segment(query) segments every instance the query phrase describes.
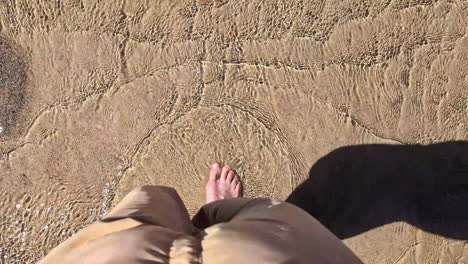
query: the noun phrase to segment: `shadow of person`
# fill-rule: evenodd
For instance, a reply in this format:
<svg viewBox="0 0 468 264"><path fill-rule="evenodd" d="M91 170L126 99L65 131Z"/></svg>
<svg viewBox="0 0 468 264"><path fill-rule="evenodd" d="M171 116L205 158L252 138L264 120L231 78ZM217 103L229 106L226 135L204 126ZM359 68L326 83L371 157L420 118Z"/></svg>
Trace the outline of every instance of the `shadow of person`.
<svg viewBox="0 0 468 264"><path fill-rule="evenodd" d="M300 207L312 215L341 239L348 238L380 226L397 221L403 221L429 232L451 238L463 240L468 240L468 141L456 141L423 146L417 145L364 145L343 147L333 151L316 162L311 169L308 178L292 192L286 201Z"/></svg>

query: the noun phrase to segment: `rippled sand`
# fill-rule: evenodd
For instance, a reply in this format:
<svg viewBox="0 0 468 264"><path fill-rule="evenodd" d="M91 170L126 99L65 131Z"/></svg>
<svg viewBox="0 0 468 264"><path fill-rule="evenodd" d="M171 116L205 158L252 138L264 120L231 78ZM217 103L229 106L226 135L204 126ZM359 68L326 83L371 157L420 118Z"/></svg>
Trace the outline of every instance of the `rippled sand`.
<svg viewBox="0 0 468 264"><path fill-rule="evenodd" d="M33 263L55 246L78 230L101 217L133 187L144 184L156 184L176 187L192 214L203 202L204 183L209 163L219 161L234 166L243 179L247 197L269 196L284 200L295 187L308 177L308 170L320 158L340 146L374 143L399 144L421 144L468 139L468 2L463 0L301 1L232 1L226 0L168 1L15 1L0 1L0 189L2 197L0 204L0 263ZM468 248L466 242L433 235L404 223L394 223L345 240L366 263L468 263ZM387 240L396 228L401 235L401 243Z"/></svg>

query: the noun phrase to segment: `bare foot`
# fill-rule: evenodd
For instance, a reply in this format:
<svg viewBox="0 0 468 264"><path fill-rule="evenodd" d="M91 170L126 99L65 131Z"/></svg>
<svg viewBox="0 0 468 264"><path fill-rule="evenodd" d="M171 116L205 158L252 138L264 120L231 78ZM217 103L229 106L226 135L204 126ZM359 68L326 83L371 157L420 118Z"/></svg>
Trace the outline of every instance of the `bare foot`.
<svg viewBox="0 0 468 264"><path fill-rule="evenodd" d="M208 182L206 188L206 202L210 203L214 201L229 198L234 198L241 197L241 193L242 185L239 178L230 167L226 164L221 171L219 163L214 163L210 169Z"/></svg>

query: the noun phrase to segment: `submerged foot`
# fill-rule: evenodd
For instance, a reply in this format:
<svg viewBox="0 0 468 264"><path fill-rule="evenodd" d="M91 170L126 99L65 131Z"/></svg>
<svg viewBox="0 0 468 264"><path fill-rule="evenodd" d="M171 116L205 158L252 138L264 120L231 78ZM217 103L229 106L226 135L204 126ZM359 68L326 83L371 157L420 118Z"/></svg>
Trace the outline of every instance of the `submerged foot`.
<svg viewBox="0 0 468 264"><path fill-rule="evenodd" d="M206 202L210 203L214 201L229 198L234 198L241 197L241 193L242 185L239 178L230 167L226 165L221 169L219 163L214 163L210 169L208 182L206 188Z"/></svg>

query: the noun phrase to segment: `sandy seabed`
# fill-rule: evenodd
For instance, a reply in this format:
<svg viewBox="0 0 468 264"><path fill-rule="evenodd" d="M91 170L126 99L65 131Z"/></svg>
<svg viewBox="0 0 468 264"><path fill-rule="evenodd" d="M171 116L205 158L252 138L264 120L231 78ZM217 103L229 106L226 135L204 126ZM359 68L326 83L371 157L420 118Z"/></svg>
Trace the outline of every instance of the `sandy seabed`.
<svg viewBox="0 0 468 264"><path fill-rule="evenodd" d="M269 196L284 201L300 183L308 178L308 171L317 160L339 147L363 144L427 144L468 139L468 2L463 0L447 1L416 0L236 1L224 0L172 1L90 1L84 0L48 1L0 0L0 209L0 263L34 263L51 249L80 229L101 217L132 188L145 184L175 186L192 214L203 204L204 185L209 164L214 161L230 164L242 176L247 197ZM402 220L371 229L344 240L366 263L468 263L467 241L429 232Z"/></svg>

